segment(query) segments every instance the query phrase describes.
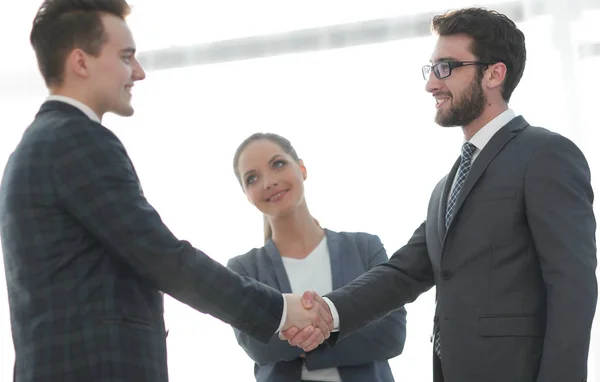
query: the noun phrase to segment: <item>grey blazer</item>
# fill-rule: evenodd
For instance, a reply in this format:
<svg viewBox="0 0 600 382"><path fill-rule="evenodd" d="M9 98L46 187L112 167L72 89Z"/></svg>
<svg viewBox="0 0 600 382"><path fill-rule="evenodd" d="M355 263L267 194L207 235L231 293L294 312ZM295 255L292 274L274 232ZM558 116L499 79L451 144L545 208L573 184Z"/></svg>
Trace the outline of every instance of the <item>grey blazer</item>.
<svg viewBox="0 0 600 382"><path fill-rule="evenodd" d="M496 133L474 162L457 201L449 228L445 228L444 217L448 195L459 162L436 186L431 196L426 220L416 231L408 243L394 254L388 263L375 268L349 285L328 295L338 310L342 330L330 342L339 341L370 322L407 303L435 285L437 289L437 305L433 326L441 331L441 367L433 368L436 380L450 382L580 382L586 380L591 327L597 300L595 222L589 166L580 150L568 139L544 129L531 126L521 117L517 117Z"/></svg>
<svg viewBox="0 0 600 382"><path fill-rule="evenodd" d="M387 360L402 353L406 335L406 310L399 309L357 331L342 344L332 348L325 344L307 354L305 360L308 370L337 367L343 382L390 382L394 380ZM364 233L335 232L325 229L331 262L333 288L338 289L378 264L387 262L388 258L380 239L376 236ZM256 363L254 369L257 382L297 382L301 380L301 369L303 360L299 357L303 350L292 346L275 335L266 346L244 333L234 329L239 344ZM285 293L292 293L289 280L279 253L274 243L270 239L264 247L252 250L246 254L233 258L228 262L228 266L242 275L251 277Z"/></svg>

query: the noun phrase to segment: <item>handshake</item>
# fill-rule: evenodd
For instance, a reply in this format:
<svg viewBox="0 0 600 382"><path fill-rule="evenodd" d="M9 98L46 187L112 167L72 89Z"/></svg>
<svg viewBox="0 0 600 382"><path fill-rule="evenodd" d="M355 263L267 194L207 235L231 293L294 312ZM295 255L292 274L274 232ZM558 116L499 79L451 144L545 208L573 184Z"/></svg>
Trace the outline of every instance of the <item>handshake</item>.
<svg viewBox="0 0 600 382"><path fill-rule="evenodd" d="M334 329L333 317L331 311L327 302L314 291L307 291L302 296L291 294L282 294L287 303L287 313L284 324L279 334L280 339L287 340L293 346L297 346L301 348L306 352L313 350L321 344L325 339L329 338L330 334Z"/></svg>

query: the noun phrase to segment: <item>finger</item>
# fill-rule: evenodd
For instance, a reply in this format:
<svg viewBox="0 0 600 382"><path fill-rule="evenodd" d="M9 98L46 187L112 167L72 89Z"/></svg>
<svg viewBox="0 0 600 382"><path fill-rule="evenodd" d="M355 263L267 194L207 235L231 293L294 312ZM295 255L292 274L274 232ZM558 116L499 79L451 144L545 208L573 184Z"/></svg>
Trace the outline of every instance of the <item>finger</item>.
<svg viewBox="0 0 600 382"><path fill-rule="evenodd" d="M302 343L313 334L315 328L311 326L308 326L301 331L293 337L289 339L288 340L289 344L293 346L297 346Z"/></svg>
<svg viewBox="0 0 600 382"><path fill-rule="evenodd" d="M318 303L321 307L322 308L321 313L322 318L329 324L331 324L333 330L333 319L329 306L325 300L319 295L315 292L313 290L313 297L314 301Z"/></svg>
<svg viewBox="0 0 600 382"><path fill-rule="evenodd" d="M317 313L313 316L312 321L315 328L321 330L324 336L324 338L329 338L330 334L330 333L333 329L332 325L330 325L327 321L322 318L321 313L322 309L319 309L319 312L314 312Z"/></svg>
<svg viewBox="0 0 600 382"><path fill-rule="evenodd" d="M329 338L331 332L331 328L330 327L326 322L322 320L318 320L318 322L315 327L316 329L320 330L323 335L325 339Z"/></svg>
<svg viewBox="0 0 600 382"><path fill-rule="evenodd" d="M322 342L323 344L324 338L323 333L319 330L318 329L314 331L314 332L309 338L300 345L306 353L312 350L313 350L318 347Z"/></svg>
<svg viewBox="0 0 600 382"><path fill-rule="evenodd" d="M297 334L299 330L295 327L291 327L291 328L279 332L279 338L282 340L288 340L292 338Z"/></svg>
<svg viewBox="0 0 600 382"><path fill-rule="evenodd" d="M310 309L313 307L314 303L314 297L313 292L309 291L305 291L302 296L302 303L304 308L306 309Z"/></svg>

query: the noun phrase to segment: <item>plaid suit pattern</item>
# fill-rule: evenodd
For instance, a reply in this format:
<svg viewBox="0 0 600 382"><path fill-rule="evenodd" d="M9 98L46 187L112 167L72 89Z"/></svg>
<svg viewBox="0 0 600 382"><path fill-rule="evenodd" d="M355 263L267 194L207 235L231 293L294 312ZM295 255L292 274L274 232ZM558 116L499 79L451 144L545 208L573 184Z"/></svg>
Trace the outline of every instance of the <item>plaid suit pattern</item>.
<svg viewBox="0 0 600 382"><path fill-rule="evenodd" d="M269 341L279 324L284 303L279 292L228 270L185 241L178 240L163 224L158 214L145 199L133 166L122 144L112 132L92 121L76 108L61 102L51 101L45 103L8 161L0 187L0 224L16 360L15 380L20 382L121 381L168 381L162 291L202 312L210 314L264 342Z"/></svg>

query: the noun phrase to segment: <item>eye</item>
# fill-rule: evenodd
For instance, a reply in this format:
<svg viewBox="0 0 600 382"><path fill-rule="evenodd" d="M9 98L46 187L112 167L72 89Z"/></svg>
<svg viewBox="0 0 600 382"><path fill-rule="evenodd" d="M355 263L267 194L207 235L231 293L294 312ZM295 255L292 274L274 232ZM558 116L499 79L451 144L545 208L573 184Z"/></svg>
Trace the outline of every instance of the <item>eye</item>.
<svg viewBox="0 0 600 382"><path fill-rule="evenodd" d="M125 63L130 64L131 60L132 57L129 55L125 56L122 56L122 59Z"/></svg>
<svg viewBox="0 0 600 382"><path fill-rule="evenodd" d="M282 167L286 165L287 163L286 161L282 160L277 160L273 162L272 167L277 169Z"/></svg>
<svg viewBox="0 0 600 382"><path fill-rule="evenodd" d="M246 179L246 185L250 185L257 181L257 176L255 175L249 175Z"/></svg>

